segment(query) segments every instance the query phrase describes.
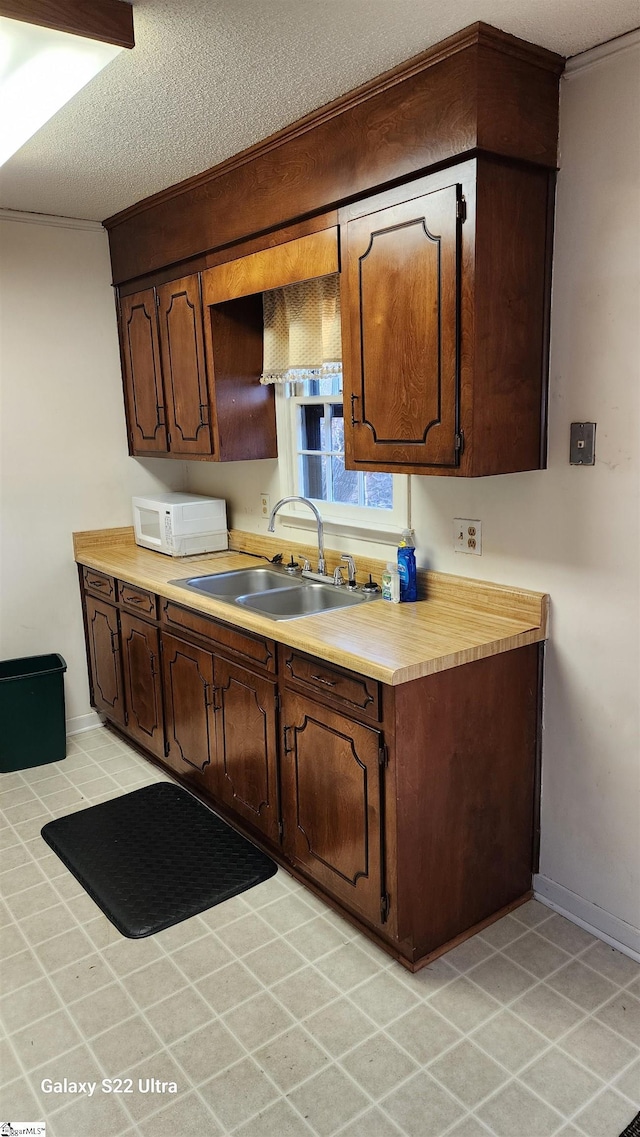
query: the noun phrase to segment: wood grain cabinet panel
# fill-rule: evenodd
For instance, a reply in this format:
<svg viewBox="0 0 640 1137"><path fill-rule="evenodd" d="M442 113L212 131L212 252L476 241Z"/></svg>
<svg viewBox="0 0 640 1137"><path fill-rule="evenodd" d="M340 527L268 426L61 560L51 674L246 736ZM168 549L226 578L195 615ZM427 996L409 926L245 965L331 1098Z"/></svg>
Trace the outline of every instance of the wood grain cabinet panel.
<svg viewBox="0 0 640 1137"><path fill-rule="evenodd" d="M121 605L140 615L155 619L157 614L157 599L155 595L147 590L132 586L119 580L118 585L118 598Z"/></svg>
<svg viewBox="0 0 640 1137"><path fill-rule="evenodd" d="M85 589L90 592L100 595L109 600L115 603L116 597L116 587L114 578L108 575L87 567L83 567L82 572L82 581Z"/></svg>
<svg viewBox="0 0 640 1137"><path fill-rule="evenodd" d="M222 802L251 825L259 829L274 842L279 838L276 714L276 687L274 683L226 660L216 659L214 670L215 681L216 749L219 794Z"/></svg>
<svg viewBox="0 0 640 1137"><path fill-rule="evenodd" d="M91 670L91 683L93 699L93 705L121 726L125 726L125 707L123 695L122 663L120 651L119 616L117 609L101 600L86 596L86 623L88 646Z"/></svg>
<svg viewBox="0 0 640 1137"><path fill-rule="evenodd" d="M163 678L167 737L166 762L183 777L215 792L215 769L212 765L215 753L214 689L213 658L209 652L163 633Z"/></svg>
<svg viewBox="0 0 640 1137"><path fill-rule="evenodd" d="M120 617L121 643L124 677L125 702L127 710L127 729L130 734L157 757L164 758L164 731L160 663L159 631L156 627L123 611Z"/></svg>
<svg viewBox="0 0 640 1137"><path fill-rule="evenodd" d="M211 455L213 451L205 360L200 282L199 276L195 274L161 286L157 291L161 357L167 400L167 413L171 453L175 455Z"/></svg>
<svg viewBox="0 0 640 1137"><path fill-rule="evenodd" d="M472 477L542 468L545 464L545 437L553 193L554 173L482 156L340 209L343 272L341 277L346 465L351 469Z"/></svg>
<svg viewBox="0 0 640 1137"><path fill-rule="evenodd" d="M381 923L384 891L383 862L381 733L315 703L305 697L286 691L283 702L282 803L285 852L295 864L332 895L374 923Z"/></svg>
<svg viewBox="0 0 640 1137"><path fill-rule="evenodd" d="M351 431L348 437L348 464L352 469L360 462L381 464L385 468L422 465L454 466L457 462L458 350L458 262L461 186L455 183L401 204L394 204L348 222L343 226L343 352L345 364L345 402L351 410Z"/></svg>
<svg viewBox="0 0 640 1137"><path fill-rule="evenodd" d="M130 452L134 455L158 454L166 457L221 461L248 460L277 457L274 393L272 388L259 383L262 367L262 296L258 293L203 308L200 275L196 273L121 298L119 326Z"/></svg>
<svg viewBox="0 0 640 1137"><path fill-rule="evenodd" d="M381 716L380 684L375 680L338 667L313 657L285 648L280 648L280 672L285 677L287 684L295 689L312 693L313 697L339 709L355 712L378 721Z"/></svg>
<svg viewBox="0 0 640 1137"><path fill-rule="evenodd" d="M120 303L120 336L124 386L130 448L132 454L166 454L168 447L159 337L158 333L155 289L148 289L123 298Z"/></svg>

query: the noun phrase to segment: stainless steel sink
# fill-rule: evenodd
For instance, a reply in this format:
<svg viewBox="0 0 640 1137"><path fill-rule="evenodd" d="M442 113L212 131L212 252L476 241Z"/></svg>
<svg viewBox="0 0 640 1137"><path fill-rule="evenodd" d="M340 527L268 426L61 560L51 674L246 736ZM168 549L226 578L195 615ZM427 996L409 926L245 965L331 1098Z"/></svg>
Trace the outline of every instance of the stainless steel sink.
<svg viewBox="0 0 640 1137"><path fill-rule="evenodd" d="M303 583L300 587L285 587L257 594L241 596L236 599L238 604L256 611L272 619L289 619L335 609L353 606L366 601L368 597L360 592L347 592L346 589L318 583L312 584Z"/></svg>
<svg viewBox="0 0 640 1137"><path fill-rule="evenodd" d="M377 597L360 591L349 591L346 587L320 583L291 575L284 570L259 566L251 568L174 580L170 583L233 605L259 612L267 618L275 620L293 619L312 614L358 605Z"/></svg>
<svg viewBox="0 0 640 1137"><path fill-rule="evenodd" d="M253 568L234 570L210 575L198 576L169 582L216 598L234 600L240 596L289 586L291 579L286 572L260 566Z"/></svg>

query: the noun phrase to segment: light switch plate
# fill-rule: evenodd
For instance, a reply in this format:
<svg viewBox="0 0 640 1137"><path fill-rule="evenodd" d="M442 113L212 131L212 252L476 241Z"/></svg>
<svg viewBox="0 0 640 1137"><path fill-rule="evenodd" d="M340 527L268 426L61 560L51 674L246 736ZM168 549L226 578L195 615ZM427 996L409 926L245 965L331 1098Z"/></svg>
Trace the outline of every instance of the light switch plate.
<svg viewBox="0 0 640 1137"><path fill-rule="evenodd" d="M595 436L596 424L591 422L573 422L570 428L570 464L577 465L595 465Z"/></svg>

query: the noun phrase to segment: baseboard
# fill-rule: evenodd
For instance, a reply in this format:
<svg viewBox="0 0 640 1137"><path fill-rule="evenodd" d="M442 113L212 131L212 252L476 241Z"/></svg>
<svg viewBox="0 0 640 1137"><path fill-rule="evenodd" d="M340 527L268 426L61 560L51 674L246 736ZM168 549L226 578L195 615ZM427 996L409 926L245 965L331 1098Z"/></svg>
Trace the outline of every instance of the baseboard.
<svg viewBox="0 0 640 1137"><path fill-rule="evenodd" d="M66 734L69 736L93 729L102 725L102 721L97 713L93 711L86 714L67 719L66 724Z"/></svg>
<svg viewBox="0 0 640 1137"><path fill-rule="evenodd" d="M538 900L606 942L621 952L640 962L640 930L555 882L537 873L533 879L534 896Z"/></svg>

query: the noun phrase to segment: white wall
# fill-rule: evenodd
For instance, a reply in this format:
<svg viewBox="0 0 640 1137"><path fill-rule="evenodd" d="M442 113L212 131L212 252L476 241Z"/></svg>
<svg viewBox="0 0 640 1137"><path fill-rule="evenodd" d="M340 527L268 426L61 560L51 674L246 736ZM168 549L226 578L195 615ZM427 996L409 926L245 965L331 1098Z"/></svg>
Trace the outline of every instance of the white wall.
<svg viewBox="0 0 640 1137"><path fill-rule="evenodd" d="M412 521L417 533L419 562L437 570L504 582L550 593L552 604L551 637L547 652L544 744L540 894L617 940L640 952L640 812L638 583L640 324L640 152L637 125L640 36L633 34L573 61L561 86L561 168L558 184L552 316L548 470L468 481L425 477L412 477ZM192 464L189 488L226 495L234 525L264 532L267 524L258 517L259 492L270 491L274 503L279 490L276 462L221 469ZM597 422L595 468L569 466L569 423L584 420ZM459 555L451 547L453 517L481 518L483 525L483 557ZM387 560L388 548L366 549ZM348 542L357 555L358 542Z"/></svg>
<svg viewBox="0 0 640 1137"><path fill-rule="evenodd" d="M184 464L158 460L142 463L128 458L122 404L122 391L115 316L106 233L97 225L38 223L37 219L11 220L0 213L0 496L0 656L10 658L59 652L68 664L65 686L67 715L73 728L91 722L88 689L77 576L70 535L76 530L131 525L130 496L156 486L184 483Z"/></svg>

